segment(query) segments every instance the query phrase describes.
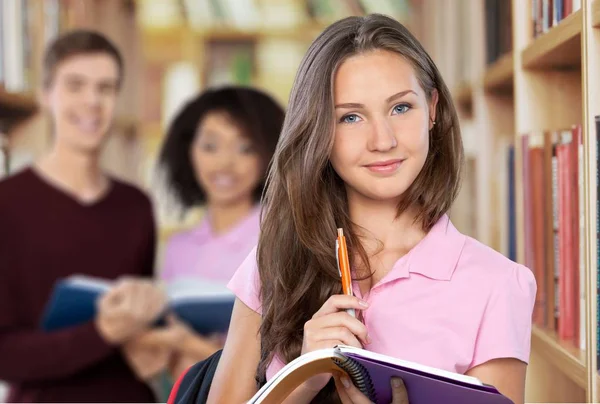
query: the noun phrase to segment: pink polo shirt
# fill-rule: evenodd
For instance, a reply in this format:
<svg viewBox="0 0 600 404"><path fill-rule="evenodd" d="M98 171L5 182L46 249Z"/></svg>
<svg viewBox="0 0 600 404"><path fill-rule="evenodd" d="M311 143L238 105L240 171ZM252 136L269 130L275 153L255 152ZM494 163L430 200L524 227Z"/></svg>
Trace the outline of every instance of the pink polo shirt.
<svg viewBox="0 0 600 404"><path fill-rule="evenodd" d="M199 277L203 279L221 282L225 284L229 281L235 272L257 243L259 232L260 207L256 206L250 214L226 233L217 235L213 233L208 214L198 227L175 235L171 237L165 249L164 260L161 278L169 282L181 277Z"/></svg>
<svg viewBox="0 0 600 404"><path fill-rule="evenodd" d="M495 358L517 358L525 363L529 362L532 314L536 291L536 284L532 272L527 268L511 261L501 254L475 240L460 233L445 214L424 238L407 254L399 259L388 274L372 288L366 299L370 307L364 311L364 318L371 342L365 349L375 352L463 374L473 367ZM261 310L258 294L260 285L256 262L256 251L254 248L227 286L250 308L260 314ZM267 380L284 366L277 356L267 369ZM361 297L359 287L355 282L353 290L356 296Z"/></svg>

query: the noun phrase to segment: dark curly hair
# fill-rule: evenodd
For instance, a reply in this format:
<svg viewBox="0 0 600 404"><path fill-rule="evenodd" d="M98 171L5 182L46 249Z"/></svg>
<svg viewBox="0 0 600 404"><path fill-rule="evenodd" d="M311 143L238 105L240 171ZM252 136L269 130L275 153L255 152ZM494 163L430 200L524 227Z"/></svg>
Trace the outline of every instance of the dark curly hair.
<svg viewBox="0 0 600 404"><path fill-rule="evenodd" d="M158 168L168 191L185 210L206 203L206 195L196 178L189 151L198 127L207 114L215 112L225 113L252 142L263 162L263 178L255 190L254 197L256 201L260 200L266 180L266 172L275 149L284 120L285 111L272 97L257 89L235 86L227 86L204 91L185 105L174 118L168 129L167 134L158 158Z"/></svg>

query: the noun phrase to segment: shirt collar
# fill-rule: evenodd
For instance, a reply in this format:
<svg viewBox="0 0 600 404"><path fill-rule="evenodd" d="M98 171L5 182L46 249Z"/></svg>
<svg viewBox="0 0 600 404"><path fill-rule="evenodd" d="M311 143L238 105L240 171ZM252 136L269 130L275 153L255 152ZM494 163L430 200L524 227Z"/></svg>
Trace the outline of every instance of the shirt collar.
<svg viewBox="0 0 600 404"><path fill-rule="evenodd" d="M406 255L398 260L390 272L382 279L381 283L386 283L396 279L407 278L413 273L417 273L436 280L447 281L451 279L456 267L466 240L466 236L460 233L454 226L447 215L444 214L421 241Z"/></svg>
<svg viewBox="0 0 600 404"><path fill-rule="evenodd" d="M246 239L257 232L253 229L259 226L260 212L260 206L255 206L252 210L249 215L237 224L226 233L218 235L215 234L210 223L210 213L208 210L199 226L194 230L194 238L196 242L202 244L217 240L231 246L235 247L247 244Z"/></svg>

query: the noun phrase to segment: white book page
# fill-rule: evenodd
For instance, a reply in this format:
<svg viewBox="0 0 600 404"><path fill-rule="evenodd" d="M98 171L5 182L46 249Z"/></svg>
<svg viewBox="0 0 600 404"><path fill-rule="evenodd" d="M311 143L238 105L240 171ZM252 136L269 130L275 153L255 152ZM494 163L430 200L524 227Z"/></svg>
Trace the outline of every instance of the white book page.
<svg viewBox="0 0 600 404"><path fill-rule="evenodd" d="M218 282L206 280L199 278L181 278L167 285L166 290L168 295L172 301L191 300L233 300L235 297L234 293L227 288L226 285Z"/></svg>
<svg viewBox="0 0 600 404"><path fill-rule="evenodd" d="M330 348L328 349L323 349L307 353L298 357L280 370L268 381L264 385L247 404L260 403L262 397L263 397L270 393L280 380L284 379L298 368L300 368L306 364L326 358L342 357L335 348Z"/></svg>
<svg viewBox="0 0 600 404"><path fill-rule="evenodd" d="M84 289L95 291L103 292L108 290L112 285L112 281L105 279L84 275L73 275L67 279L66 283L73 286Z"/></svg>

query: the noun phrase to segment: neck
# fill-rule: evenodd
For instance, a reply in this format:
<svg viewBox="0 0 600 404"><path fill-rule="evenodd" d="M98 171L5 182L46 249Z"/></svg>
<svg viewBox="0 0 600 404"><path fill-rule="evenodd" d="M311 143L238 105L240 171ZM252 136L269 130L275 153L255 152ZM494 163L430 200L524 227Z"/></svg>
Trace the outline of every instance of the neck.
<svg viewBox="0 0 600 404"><path fill-rule="evenodd" d="M217 205L209 202L208 209L210 212L210 221L214 234L220 234L225 232L247 217L250 213L253 207L253 201L249 199L238 203L225 205L221 204Z"/></svg>
<svg viewBox="0 0 600 404"><path fill-rule="evenodd" d="M362 240L367 254L371 255L381 250L382 244L384 250L390 249L394 250L407 251L413 248L425 235L419 222L415 222L416 212L415 208L409 208L397 217L397 201L382 202L363 198L353 198L349 196L348 201L350 218L358 227L357 231Z"/></svg>
<svg viewBox="0 0 600 404"><path fill-rule="evenodd" d="M76 152L60 145L55 143L51 150L46 156L41 159L37 165L40 173L60 187L74 194L82 199L92 199L103 191L108 184L108 180L102 173L99 163L99 155L91 153Z"/></svg>

